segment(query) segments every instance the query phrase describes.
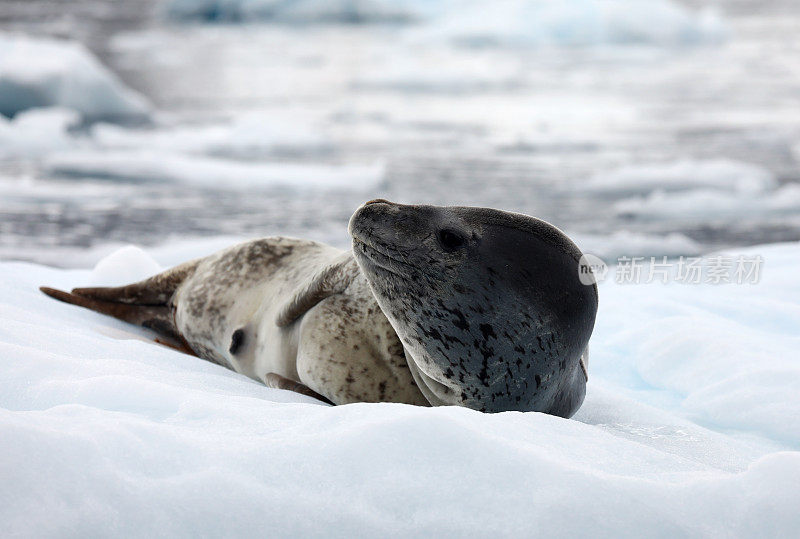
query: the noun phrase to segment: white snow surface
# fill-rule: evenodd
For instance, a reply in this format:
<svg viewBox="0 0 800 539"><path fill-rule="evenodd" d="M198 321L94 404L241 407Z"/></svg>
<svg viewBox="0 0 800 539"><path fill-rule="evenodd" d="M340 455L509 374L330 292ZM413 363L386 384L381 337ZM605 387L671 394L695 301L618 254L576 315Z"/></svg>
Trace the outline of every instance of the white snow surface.
<svg viewBox="0 0 800 539"><path fill-rule="evenodd" d="M488 11L484 2L475 0L173 0L164 4L164 13L172 19L216 21L263 21L285 24L346 23L423 23L424 33L445 38L466 45L580 46L604 44L630 44L683 45L719 41L725 37L726 31L718 15L712 10L694 11L669 0L495 0Z"/></svg>
<svg viewBox="0 0 800 539"><path fill-rule="evenodd" d="M18 34L0 33L0 114L10 117L22 111L32 108L57 106L77 111L88 119L142 120L150 114L151 108L145 98L125 86L117 77L101 64L85 46L76 41L34 37Z"/></svg>
<svg viewBox="0 0 800 539"><path fill-rule="evenodd" d="M762 280L756 285L619 285L610 280L600 285L600 310L591 346L587 401L571 421L537 413L484 414L455 407L425 408L393 404L364 404L330 407L290 392L270 389L217 366L155 344L148 332L47 298L36 290L42 284L64 288L142 278L162 265L207 252L207 245L197 244L148 252L133 247L111 254L92 271L55 269L24 263L0 263L0 477L0 516L6 536L364 536L702 536L792 536L800 526L800 356L800 279L800 243L750 247L742 254L763 256Z"/></svg>

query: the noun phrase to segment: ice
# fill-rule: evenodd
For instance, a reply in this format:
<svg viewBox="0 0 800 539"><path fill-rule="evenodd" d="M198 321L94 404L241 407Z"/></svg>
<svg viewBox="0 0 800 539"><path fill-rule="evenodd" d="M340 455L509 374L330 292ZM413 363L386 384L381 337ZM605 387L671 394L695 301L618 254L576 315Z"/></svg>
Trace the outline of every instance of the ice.
<svg viewBox="0 0 800 539"><path fill-rule="evenodd" d="M77 143L69 131L80 123L80 115L73 110L55 107L30 109L19 113L11 121L0 115L0 159L7 158L34 157L49 151L66 149L72 147Z"/></svg>
<svg viewBox="0 0 800 539"><path fill-rule="evenodd" d="M765 217L789 216L797 213L800 208L800 185L791 183L771 191L757 194L724 192L708 189L699 189L673 193L657 190L645 196L627 198L614 203L614 209L618 214L646 220L673 220L673 222L696 222L714 220L732 220Z"/></svg>
<svg viewBox="0 0 800 539"><path fill-rule="evenodd" d="M754 194L776 188L777 184L773 174L761 167L752 164L727 160L708 160L702 161L685 159L658 164L647 164L631 165L615 170L599 174L580 184L577 188L594 192L618 195L645 194L658 190L665 192L684 191L704 188L744 194Z"/></svg>
<svg viewBox="0 0 800 539"><path fill-rule="evenodd" d="M791 264L800 258L800 243L754 247L738 252L722 252L706 258L707 266L720 256L719 263L736 267L740 255L764 258L759 270L760 283L756 284L727 283L694 285L681 283L637 285L621 285L614 282L606 283L613 292L607 295L601 287L601 308L593 349L607 351L609 363L596 362L591 366L599 370L611 368L619 381L626 380L627 389L653 403L658 402L700 424L724 431L756 433L772 440L797 446L800 442L800 401L793 397L800 382L800 359L794 348L800 341L796 329L800 323L800 282L792 276Z"/></svg>
<svg viewBox="0 0 800 539"><path fill-rule="evenodd" d="M81 44L75 41L37 38L15 34L0 33L0 114L11 117L22 111L32 108L57 106L76 110L86 119L141 120L150 114L150 106L142 96L125 86L108 70Z"/></svg>
<svg viewBox="0 0 800 539"><path fill-rule="evenodd" d="M376 186L383 179L384 169L383 164L363 165L351 165L275 162L252 162L201 156L193 156L177 152L150 150L120 150L112 151L86 150L49 154L44 160L44 167L51 174L68 177L94 178L134 182L169 182L222 189L238 189L263 188L277 186L298 188L345 189L363 189Z"/></svg>
<svg viewBox="0 0 800 539"><path fill-rule="evenodd" d="M718 15L713 10L693 11L669 0L567 0L556 2L549 0L500 0L493 2L491 11L480 0L406 0L402 1L376 0L173 0L166 5L165 12L170 18L213 21L262 21L296 24L321 23L425 23L423 34L440 37L462 44L484 46L488 45L539 46L543 45L578 46L605 44L625 44L686 45L718 42L725 37L726 31Z"/></svg>
<svg viewBox="0 0 800 539"><path fill-rule="evenodd" d="M185 126L162 125L149 129L133 129L112 124L101 123L92 127L92 135L97 144L112 149L166 149L189 153L201 153L220 156L248 158L274 154L315 155L330 153L333 143L312 120L304 118L300 112L290 117L273 112L263 113L253 111L224 122Z"/></svg>
<svg viewBox="0 0 800 539"><path fill-rule="evenodd" d="M684 160L654 164L636 164L597 174L587 180L571 182L565 189L617 199L611 204L617 215L641 220L670 221L674 223L687 223L789 216L800 210L800 186L794 183L780 185L773 173L760 166L731 160Z"/></svg>
<svg viewBox="0 0 800 539"><path fill-rule="evenodd" d="M470 2L456 12L451 12L437 31L459 43L476 46L498 45L509 46L581 46L605 44L623 45L627 44L682 45L717 42L724 38L725 30L720 18L712 11L693 12L677 3L666 0L571 0L556 2L545 0L499 0L492 3L492 10L486 10L481 2Z"/></svg>
<svg viewBox="0 0 800 539"><path fill-rule="evenodd" d="M500 536L792 536L800 526L800 404L795 393L800 384L800 281L796 278L800 243L753 247L728 254L764 257L760 283L747 285L617 284L612 278L600 284L600 309L591 345L590 380L585 404L572 421L530 412L487 415L459 408L428 409L387 403L329 407L293 393L267 388L220 367L154 344L146 331L46 298L35 287L44 284L64 288L140 277L172 249L187 258L209 252L210 244L195 243L153 251L127 248L100 262L94 270L60 270L24 263L0 262L0 430L0 516L9 535L241 536L468 535L487 529Z"/></svg>
<svg viewBox="0 0 800 539"><path fill-rule="evenodd" d="M581 249L585 253L589 253L599 257L607 262L612 262L621 256L664 257L687 256L699 254L702 249L700 244L683 234L675 233L660 235L627 230L620 230L608 235L574 233L568 234L571 238Z"/></svg>
<svg viewBox="0 0 800 539"><path fill-rule="evenodd" d="M428 1L424 0L256 0L172 0L167 3L164 11L168 17L175 19L191 19L213 21L251 21L256 20L295 24L316 23L403 23L418 20L439 11L441 0Z"/></svg>

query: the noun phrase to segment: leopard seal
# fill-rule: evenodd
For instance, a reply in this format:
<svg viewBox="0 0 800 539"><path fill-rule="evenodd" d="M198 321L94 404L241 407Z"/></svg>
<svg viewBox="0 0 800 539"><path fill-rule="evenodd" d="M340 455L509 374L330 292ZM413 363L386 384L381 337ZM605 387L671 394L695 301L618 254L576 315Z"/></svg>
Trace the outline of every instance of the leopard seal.
<svg viewBox="0 0 800 539"><path fill-rule="evenodd" d="M250 241L180 265L141 282L121 287L77 288L70 293L43 287L42 291L55 298L147 327L181 344L196 355L272 386L304 392L340 404L356 402L398 402L419 405L459 405L486 412L538 411L569 418L579 407L585 395L587 349L597 312L597 286L581 284L578 273L579 249L556 227L530 216L486 208L404 205L377 199L360 206L349 222L352 251L343 251L314 241L277 237Z"/></svg>

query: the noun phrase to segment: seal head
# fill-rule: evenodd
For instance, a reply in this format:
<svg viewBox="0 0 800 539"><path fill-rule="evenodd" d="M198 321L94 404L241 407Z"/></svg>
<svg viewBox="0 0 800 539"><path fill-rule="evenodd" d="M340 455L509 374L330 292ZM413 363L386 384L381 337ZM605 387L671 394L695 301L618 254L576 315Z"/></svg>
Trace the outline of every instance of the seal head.
<svg viewBox="0 0 800 539"><path fill-rule="evenodd" d="M411 372L426 398L434 405L458 405L489 412L509 411L540 411L569 418L584 401L586 378L580 362L593 329L598 303L596 286L580 283L578 270L581 251L556 227L529 216L485 208L402 205L376 199L360 207L351 218L349 230L353 240L353 252L379 305L402 340Z"/></svg>

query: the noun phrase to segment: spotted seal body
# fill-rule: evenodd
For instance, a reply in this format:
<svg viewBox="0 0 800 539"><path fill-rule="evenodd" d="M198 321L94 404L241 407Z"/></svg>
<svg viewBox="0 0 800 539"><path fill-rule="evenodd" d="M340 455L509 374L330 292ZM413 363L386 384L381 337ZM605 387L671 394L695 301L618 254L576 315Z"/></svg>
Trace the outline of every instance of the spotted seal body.
<svg viewBox="0 0 800 539"><path fill-rule="evenodd" d="M527 216L480 208L407 206L376 199L358 209L351 219L352 253L311 241L276 237L241 244L127 287L76 289L71 293L42 289L54 297L155 329L184 343L199 356L269 384L274 377L300 383L334 403L391 401L422 405L460 405L483 411L534 410L569 417L582 403L586 385L585 352L597 309L597 289L578 282L579 250L556 227Z"/></svg>
<svg viewBox="0 0 800 539"><path fill-rule="evenodd" d="M300 382L334 402L392 401L422 404L426 402L413 380L397 335L379 308L351 254L314 241L279 237L251 241L228 249L199 261L193 271L177 288L172 299L176 330L198 355L262 382L272 373ZM315 281L321 269L336 268L325 287L341 286L342 290L321 299L298 317L281 325L277 323L282 311L296 293L304 295L304 285Z"/></svg>

